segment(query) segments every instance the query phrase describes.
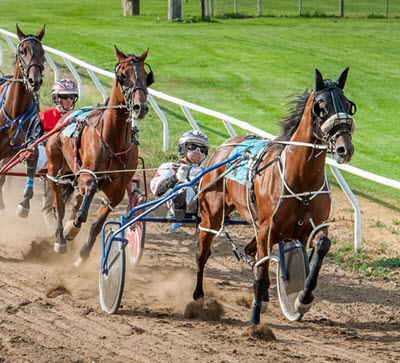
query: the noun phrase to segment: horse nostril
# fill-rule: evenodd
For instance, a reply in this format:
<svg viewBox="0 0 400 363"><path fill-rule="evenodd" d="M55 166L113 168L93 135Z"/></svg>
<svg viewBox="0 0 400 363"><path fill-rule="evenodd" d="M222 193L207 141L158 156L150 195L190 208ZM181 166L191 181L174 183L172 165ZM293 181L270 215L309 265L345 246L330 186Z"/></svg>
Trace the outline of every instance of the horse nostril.
<svg viewBox="0 0 400 363"><path fill-rule="evenodd" d="M342 146L340 148L339 146L336 150L336 153L341 156L347 155L346 154L346 148Z"/></svg>
<svg viewBox="0 0 400 363"><path fill-rule="evenodd" d="M139 112L140 110L140 105L139 104L135 104L133 107L134 112Z"/></svg>
<svg viewBox="0 0 400 363"><path fill-rule="evenodd" d="M32 86L36 83L35 82L33 78L29 78L28 81L31 86Z"/></svg>

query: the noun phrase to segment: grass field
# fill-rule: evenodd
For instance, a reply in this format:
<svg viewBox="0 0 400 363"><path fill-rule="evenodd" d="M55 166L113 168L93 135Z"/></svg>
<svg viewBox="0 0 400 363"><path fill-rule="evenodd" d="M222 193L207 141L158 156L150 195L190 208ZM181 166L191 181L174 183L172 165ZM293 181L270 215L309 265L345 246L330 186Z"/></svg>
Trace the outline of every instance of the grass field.
<svg viewBox="0 0 400 363"><path fill-rule="evenodd" d="M142 16L136 17L123 17L120 1L71 0L67 3L51 0L23 1L17 4L11 1L0 0L0 27L15 33L15 22L26 32L36 32L46 23L45 44L111 72L116 61L113 48L115 43L124 52L141 53L146 47L150 48L148 60L156 74L156 83L153 88L174 96L233 116L274 134L280 132L277 123L285 113L284 104L288 101L287 96L313 87L314 72L317 67L325 78L335 79L346 66L351 68L344 93L359 106L356 116L358 129L353 138L356 150L351 165L400 181L400 156L398 117L400 113L400 61L398 57L400 20L396 18L387 19L367 18L368 14L384 14L384 1L379 5L381 10L374 10L378 5L373 0L352 2L347 8L352 18L313 18L283 17L294 3L298 6L298 2L281 1L282 12L274 8L273 17L214 20L210 22L193 22L171 23L167 21L167 0L141 1ZM171 151L165 155L161 152L162 138L162 125L155 113L140 123L142 152L151 165L173 157L176 142L180 134L189 127L179 108L160 102L170 123ZM399 192L344 173L353 191L400 201ZM220 121L193 113L199 125L209 136L214 148L229 136ZM185 19L197 20L200 13L198 1L190 1L184 5ZM102 102L100 95L87 85L87 94L80 105ZM52 78L50 73L42 90L43 104L51 105L49 96ZM337 8L325 2L320 11L327 14L337 14ZM4 69L10 68L10 59L6 57ZM267 2L263 2L264 14L268 14ZM3 49L8 51L8 45L0 39ZM364 14L353 9L358 3ZM310 1L303 1L304 8L311 6ZM317 11L310 8L309 13Z"/></svg>

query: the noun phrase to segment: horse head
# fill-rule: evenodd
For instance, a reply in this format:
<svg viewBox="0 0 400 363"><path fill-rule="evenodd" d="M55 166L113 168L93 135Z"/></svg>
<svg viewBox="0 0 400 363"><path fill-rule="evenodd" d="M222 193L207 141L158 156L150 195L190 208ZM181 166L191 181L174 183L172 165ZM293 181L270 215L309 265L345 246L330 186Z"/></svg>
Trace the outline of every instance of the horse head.
<svg viewBox="0 0 400 363"><path fill-rule="evenodd" d="M39 91L43 81L42 79L43 75L45 56L45 52L41 43L41 41L45 33L45 25L35 36L31 34L25 35L17 25L17 35L19 39L19 43L17 46L16 56L18 65L23 78L25 85L30 92L35 92Z"/></svg>
<svg viewBox="0 0 400 363"><path fill-rule="evenodd" d="M313 96L312 112L313 116L313 131L316 137L329 145L329 147L334 155L335 159L338 163L349 163L354 152L354 148L351 135L356 130L356 122L352 116L356 111L356 105L347 99L343 92L349 68L346 68L339 76L335 82L328 79L324 80L318 69L316 69L315 78L315 86Z"/></svg>
<svg viewBox="0 0 400 363"><path fill-rule="evenodd" d="M145 50L142 55L138 56L131 54L126 55L115 46L116 55L118 59L118 62L115 67L115 76L118 83L126 104L133 117L137 120L143 119L148 112L147 97L147 87L154 82L153 72L152 72L150 67L145 61L148 54L148 49ZM148 74L145 69L146 64L150 70Z"/></svg>

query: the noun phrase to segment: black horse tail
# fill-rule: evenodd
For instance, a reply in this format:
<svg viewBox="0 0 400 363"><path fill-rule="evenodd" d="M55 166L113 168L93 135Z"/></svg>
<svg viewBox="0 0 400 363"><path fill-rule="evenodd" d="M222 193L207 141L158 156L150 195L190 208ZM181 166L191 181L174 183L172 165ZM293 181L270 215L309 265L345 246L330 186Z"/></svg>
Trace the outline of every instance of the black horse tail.
<svg viewBox="0 0 400 363"><path fill-rule="evenodd" d="M44 197L44 202L43 206L42 211L47 214L53 211L54 200L53 195L51 189L48 184L45 186ZM72 185L68 183L69 184L63 184L62 187L62 200L65 206L68 202L69 202L72 196L75 189ZM44 183L48 183L47 179Z"/></svg>

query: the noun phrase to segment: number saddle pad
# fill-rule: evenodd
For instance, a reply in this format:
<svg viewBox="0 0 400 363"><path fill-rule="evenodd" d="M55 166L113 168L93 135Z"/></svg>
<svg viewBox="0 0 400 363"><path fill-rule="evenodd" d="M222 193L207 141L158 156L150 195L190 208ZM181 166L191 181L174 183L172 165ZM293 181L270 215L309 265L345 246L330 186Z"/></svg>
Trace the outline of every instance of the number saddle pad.
<svg viewBox="0 0 400 363"><path fill-rule="evenodd" d="M246 185L246 180L248 180L251 169L255 162L259 158L257 154L262 153L262 151L269 143L268 141L257 138L253 138L251 139L247 139L234 148L229 157L233 156L234 154L239 153L245 151L254 156L251 158L246 158L241 160L238 166L233 169L224 176L229 179L233 180L241 184ZM235 159L227 164L227 169L233 165L236 161Z"/></svg>
<svg viewBox="0 0 400 363"><path fill-rule="evenodd" d="M71 121L65 126L65 127L62 132L66 136L70 138L71 138L74 133L75 130L78 123L78 121L82 121L87 117L89 113L93 111L93 109L91 108L84 108L73 111L70 115L69 115L67 119Z"/></svg>

